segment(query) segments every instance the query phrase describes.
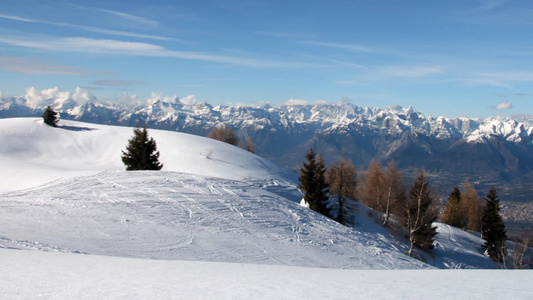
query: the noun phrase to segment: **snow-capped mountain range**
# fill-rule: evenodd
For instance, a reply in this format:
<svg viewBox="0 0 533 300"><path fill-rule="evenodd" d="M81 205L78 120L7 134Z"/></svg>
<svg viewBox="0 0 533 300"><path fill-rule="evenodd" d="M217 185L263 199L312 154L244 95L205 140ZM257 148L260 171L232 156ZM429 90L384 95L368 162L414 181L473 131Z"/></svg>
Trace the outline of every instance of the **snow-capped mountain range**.
<svg viewBox="0 0 533 300"><path fill-rule="evenodd" d="M363 131L378 132L389 135L397 135L405 133L412 133L430 136L440 139L461 139L471 142L485 142L487 138L498 137L514 143L533 142L533 120L524 118L520 120L506 117L491 117L483 119L460 117L461 118L427 117L410 106L406 108L391 106L385 108L367 107L359 107L347 101L331 104L285 105L277 108L269 106L213 106L203 101L198 101L192 96L181 98L152 98L144 105L119 105L97 101L83 102L59 96L55 98L44 99L36 103L23 97L7 97L0 100L0 114L1 118L39 116L47 105L51 105L55 110L61 113L61 118L97 123L128 126L143 123L155 128L180 131L201 130L209 131L219 124L226 124L242 131L257 131L267 128L273 131L279 130L294 131L301 127L310 127L326 132L343 130L347 132L356 127Z"/></svg>
<svg viewBox="0 0 533 300"><path fill-rule="evenodd" d="M41 97L36 100L27 96L1 98L0 103L0 118L21 117L40 117L45 107L50 104L63 119L110 125L131 126L146 124L150 128L176 131L205 136L218 125L223 124L233 127L243 142L248 136L253 139L256 153L289 169L296 170L300 167L306 153L310 147L321 153L328 164L342 156L351 158L357 168L364 168L373 158L385 162L393 158L403 170L407 182L415 171L424 168L443 197L450 193L454 186L459 186L467 179L475 184L481 198L494 184L509 209L520 213L507 215L510 221L530 229L533 220L530 212L533 195L533 119L525 117L451 118L426 116L412 107L404 108L397 106L382 108L356 106L348 101L331 104L268 106L213 106L189 96L183 98L154 96L145 104L122 104L99 102L96 98L87 96L77 89L75 93L54 93L53 97Z"/></svg>

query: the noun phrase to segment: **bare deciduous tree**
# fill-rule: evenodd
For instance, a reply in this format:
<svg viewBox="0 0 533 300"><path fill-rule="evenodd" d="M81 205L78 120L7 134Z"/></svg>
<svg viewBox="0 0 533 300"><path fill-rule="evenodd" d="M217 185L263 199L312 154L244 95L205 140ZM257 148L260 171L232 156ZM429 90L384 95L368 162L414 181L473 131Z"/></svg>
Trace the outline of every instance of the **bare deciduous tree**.
<svg viewBox="0 0 533 300"><path fill-rule="evenodd" d="M237 146L239 142L239 140L237 136L232 128L222 124L213 129L208 135L209 138L215 139L232 145Z"/></svg>

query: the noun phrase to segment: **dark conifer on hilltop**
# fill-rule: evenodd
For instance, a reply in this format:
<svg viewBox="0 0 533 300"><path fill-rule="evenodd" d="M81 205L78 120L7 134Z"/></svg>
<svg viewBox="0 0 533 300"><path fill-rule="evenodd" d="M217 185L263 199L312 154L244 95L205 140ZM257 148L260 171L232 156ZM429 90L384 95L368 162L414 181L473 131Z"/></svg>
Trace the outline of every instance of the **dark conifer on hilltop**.
<svg viewBox="0 0 533 300"><path fill-rule="evenodd" d="M122 151L122 161L126 166L126 170L130 171L133 170L159 170L164 166L159 161L159 157L160 153L157 150L156 141L152 138L148 138L146 124L141 131L138 125L134 130L134 134L131 139L129 139L126 151Z"/></svg>
<svg viewBox="0 0 533 300"><path fill-rule="evenodd" d="M499 198L494 187L493 186L485 198L486 205L482 215L482 237L485 241L484 248L486 248L487 253L491 259L498 262L502 262L505 257L506 249L505 242L507 238L504 223L499 212Z"/></svg>
<svg viewBox="0 0 533 300"><path fill-rule="evenodd" d="M57 113L52 109L50 105L48 105L43 114L43 121L48 125L53 127L57 127L58 120Z"/></svg>
<svg viewBox="0 0 533 300"><path fill-rule="evenodd" d="M304 192L304 199L311 209L329 217L330 208L327 206L328 202L328 194L329 190L325 178L326 167L321 157L317 157L312 148L311 148L306 156L307 160L303 165L300 171L299 181L300 183L298 187Z"/></svg>

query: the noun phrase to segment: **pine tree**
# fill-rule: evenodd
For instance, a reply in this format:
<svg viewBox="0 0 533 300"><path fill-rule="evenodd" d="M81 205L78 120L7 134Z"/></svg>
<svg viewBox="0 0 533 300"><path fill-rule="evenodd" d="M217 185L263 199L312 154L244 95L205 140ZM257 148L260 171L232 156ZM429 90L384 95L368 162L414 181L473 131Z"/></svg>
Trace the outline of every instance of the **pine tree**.
<svg viewBox="0 0 533 300"><path fill-rule="evenodd" d="M455 227L461 228L465 228L467 223L467 217L463 209L461 199L461 192L458 187L455 187L451 194L450 194L441 219L442 222Z"/></svg>
<svg viewBox="0 0 533 300"><path fill-rule="evenodd" d="M487 253L491 259L498 262L502 262L505 256L506 250L505 242L507 238L504 223L499 212L499 198L494 187L493 186L485 198L486 205L482 215L482 237L485 241L483 247L486 249Z"/></svg>
<svg viewBox="0 0 533 300"><path fill-rule="evenodd" d="M304 201L308 204L311 209L329 217L330 208L328 206L328 194L329 190L325 178L325 174L326 170L324 162L319 155L318 158L311 147L306 157L307 161L303 165L300 171L299 181L300 183L298 187L304 192Z"/></svg>
<svg viewBox="0 0 533 300"><path fill-rule="evenodd" d="M337 162L332 164L328 169L326 173L326 180L332 194L336 197L338 206L337 215L337 221L342 224L347 225L349 224L349 214L346 207L346 198L356 199L356 185L357 185L355 168L349 159L340 158Z"/></svg>
<svg viewBox="0 0 533 300"><path fill-rule="evenodd" d="M134 134L131 139L129 139L126 151L122 151L122 161L126 166L126 170L130 171L135 170L159 170L164 166L159 161L159 157L160 153L157 149L156 143L154 139L148 137L146 124L141 131L138 125L134 130Z"/></svg>
<svg viewBox="0 0 533 300"><path fill-rule="evenodd" d="M432 227L432 223L437 220L438 214L435 203L428 186L428 183L422 171L413 184L405 203L403 219L407 230L410 243L409 255L413 256L415 247L425 251L433 249L434 238L437 233L436 231L436 227Z"/></svg>
<svg viewBox="0 0 533 300"><path fill-rule="evenodd" d="M57 127L58 119L57 115L58 113L53 110L50 105L48 105L43 114L43 121L48 125L53 127Z"/></svg>

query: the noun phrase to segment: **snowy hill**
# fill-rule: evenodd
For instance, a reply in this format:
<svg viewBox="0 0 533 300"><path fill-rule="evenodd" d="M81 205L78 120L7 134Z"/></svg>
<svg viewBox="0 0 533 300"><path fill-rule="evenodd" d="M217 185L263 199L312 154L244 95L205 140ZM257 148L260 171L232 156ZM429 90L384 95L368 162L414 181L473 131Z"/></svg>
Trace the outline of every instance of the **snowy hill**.
<svg viewBox="0 0 533 300"><path fill-rule="evenodd" d="M63 120L76 120L90 123L127 126L147 123L149 128L183 132L204 136L218 124L226 124L234 128L242 140L252 137L258 155L291 170L299 168L307 150L312 147L323 156L327 164L336 160L342 154L353 161L358 168L366 167L373 158L386 162L393 158L404 172L406 178L410 178L419 169L426 170L441 194L446 196L466 179L473 181L482 198L492 186L496 187L502 200L502 212L510 230L522 231L533 228L533 135L533 120L529 116L511 117L494 117L483 119L434 117L425 115L411 107L405 108L394 106L383 108L357 106L347 101L331 104L285 105L280 107L212 106L191 96L182 98L154 95L147 102L127 105L100 102L93 96L79 88L74 93L63 92L55 88L39 92L30 88L25 96L0 98L0 118L27 117L40 117L46 105L50 105L60 113Z"/></svg>
<svg viewBox="0 0 533 300"><path fill-rule="evenodd" d="M133 128L82 123L62 120L59 128L53 128L43 123L41 118L14 118L10 119L0 119L0 163L3 167L0 171L0 175L4 180L0 187L0 191L4 191L35 186L55 179L92 174L100 171L125 169L120 157L133 133ZM158 130L149 130L149 135L155 139L161 155L160 160L164 165L163 171L175 171L228 179L242 179L250 177L267 179L288 180L294 179L294 174L288 172L268 161L241 149L214 140L187 134Z"/></svg>
<svg viewBox="0 0 533 300"><path fill-rule="evenodd" d="M40 119L0 119L0 141L4 176L12 182L2 186L4 190L21 187L55 179L43 186L3 193L0 223L0 242L8 247L20 247L57 251L158 259L176 259L258 263L341 268L421 268L424 264L408 257L390 245L387 237L363 230L355 235L351 230L298 205L301 195L286 172L269 162L241 149L211 139L173 132L152 130L148 133L156 139L165 171L155 172L121 172L120 153L132 132L131 128L87 124L67 121L63 127L53 128L43 124Z"/></svg>
<svg viewBox="0 0 533 300"><path fill-rule="evenodd" d="M0 259L4 272L0 279L0 298L45 296L50 297L122 297L132 295L164 298L176 292L176 283L188 286L180 296L239 298L270 298L276 296L284 298L350 298L355 292L387 298L405 298L409 291L422 280L433 280L412 298L426 298L430 295L448 296L450 283L469 282L465 289L450 294L452 298L486 294L490 298L500 294L478 290L489 285L485 277L491 276L513 288L511 296L525 298L529 272L506 275L492 271L468 273L468 280L458 281L456 274L434 273L431 265L441 268L498 268L479 251L480 239L440 223L435 252L426 258L427 264L406 255L406 245L394 238L374 220L368 209L360 205L353 230L298 205L301 196L290 173L257 156L236 147L201 137L168 131L148 130L155 139L164 165L163 171L125 172L120 161L120 154L132 132L131 128L62 121L62 128L47 127L40 118L0 119L0 160L2 180L0 198ZM360 269L421 269L425 270L370 273ZM35 279L31 287L24 283ZM328 286L317 285L320 279Z"/></svg>

